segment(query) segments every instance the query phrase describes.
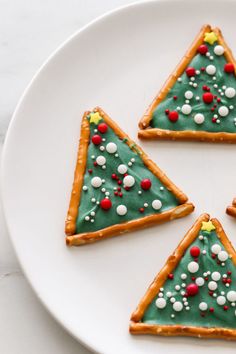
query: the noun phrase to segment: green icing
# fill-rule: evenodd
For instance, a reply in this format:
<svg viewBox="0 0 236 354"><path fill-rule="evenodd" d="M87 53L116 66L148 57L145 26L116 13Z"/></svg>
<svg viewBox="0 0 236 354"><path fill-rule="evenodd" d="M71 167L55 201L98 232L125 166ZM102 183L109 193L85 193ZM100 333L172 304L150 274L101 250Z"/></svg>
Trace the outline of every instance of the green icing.
<svg viewBox="0 0 236 354"><path fill-rule="evenodd" d="M179 205L179 203L175 196L156 178L144 164L140 156L140 152L134 144L132 151L127 144L127 139L121 140L109 126L107 133L101 134L97 131L97 125L91 122L90 127L90 138L96 133L106 140L99 145L95 145L90 141L88 148L88 153L86 169L84 177L83 185L88 190L82 190L78 215L76 223L76 232L78 233L95 231L112 225L121 223L140 218L140 217L163 212ZM128 191L124 189L123 184L118 185L116 180L112 179L111 175L115 173L123 181L123 176L116 171L120 164L125 164L128 168L127 173L135 178L135 184ZM106 211L102 209L98 203L106 197L105 193L109 194L108 196L112 203L112 208ZM139 183L145 178L151 179L152 185L149 190L142 190ZM106 159L106 170L100 166L94 166L97 157L103 155ZM94 188L91 184L91 179L96 176L104 180L100 188ZM117 152L112 154L106 152L106 145L110 142L117 144ZM121 216L117 214L116 209L118 205L125 205L128 209L126 215ZM152 207L152 201L158 199L162 204L161 209L155 211ZM121 188L122 197L114 195L114 188ZM143 214L138 210L141 208L145 208ZM91 216L91 212L95 212L95 216ZM105 122L101 119L98 124ZM92 173L87 172L92 168ZM135 159L134 163L130 159ZM105 148L101 151L101 147ZM146 202L148 206L144 206ZM105 187L105 192L102 191ZM84 219L87 217L89 220Z"/></svg>
<svg viewBox="0 0 236 354"><path fill-rule="evenodd" d="M162 289L149 306L146 311L143 317L142 322L150 324L171 325L182 325L208 327L236 328L236 322L235 303L231 303L226 299L226 303L223 305L217 305L217 297L221 295L221 292L225 292L225 297L227 296L227 292L236 290L235 282L236 280L236 272L235 267L230 258L226 261L224 266L217 263L217 256L213 260L211 249L212 245L219 244L222 250L225 250L218 237L215 231L208 232L202 231L199 233L205 237L202 241L197 237L193 243L186 251L180 262L173 273L174 279L167 279ZM167 292L171 292L173 297L178 301L183 302L184 295L180 294L185 288L181 285L193 283L192 276L205 278L202 273L209 271L213 273L218 271L221 275L221 279L217 281L218 287L214 292L216 297L209 295L208 283L212 280L211 275L207 275L208 279L203 286L199 287L199 291L197 295L187 297L189 309L184 305L182 311L178 312L173 310L173 305L167 296ZM197 273L191 274L187 268L188 264L194 260L190 253L190 249L194 246L199 246L201 253L198 259L199 269ZM166 307L162 309L158 309L155 303L161 292L166 302ZM231 278L232 282L228 288L222 281L222 276L226 274L227 278ZM198 305L202 302L206 302L209 308L205 311L201 311ZM181 280L181 274L187 274L187 280ZM180 285L181 288L178 292L175 288L176 285ZM224 306L228 306L228 310L224 311ZM214 308L214 312L210 312L210 307ZM205 255L202 252L203 250L207 251ZM231 275L227 274L230 271ZM170 317L174 315L174 318Z"/></svg>
<svg viewBox="0 0 236 354"><path fill-rule="evenodd" d="M226 63L226 59L224 55L218 55L214 54L214 48L217 44L217 42L213 45L207 44L209 53L214 58L211 61L209 56L203 55L197 53L187 67L192 67L200 71L200 74L195 75L195 80L192 82L185 72L181 76L170 90L166 97L157 107L154 111L151 122L151 127L156 128L175 131L182 131L187 130L196 131L223 132L236 133L236 96L232 98L228 98L224 95L220 95L219 89L224 93L225 88L230 87L236 89L236 81L234 73L224 73L224 66ZM207 85L210 89L211 93L222 100L219 104L215 98L211 104L204 103L202 96L205 91L202 90L203 85ZM190 114L186 115L181 112L182 105L186 104L185 92L189 90L193 92L193 98L189 100L192 110ZM166 108L170 111L177 111L179 114L179 119L175 122L171 122L165 112ZM205 71L201 71L201 68L205 68L209 65L213 65L216 67L216 71L215 75L208 75ZM193 118L198 113L204 114L205 120L203 124L196 124ZM220 106L227 106L229 113L226 117L222 117L217 113ZM218 122L211 122L214 114L218 115ZM210 111L214 104L216 104L215 111ZM199 86L195 87L189 83L195 83ZM177 100L174 100L173 96L177 96ZM201 99L197 101L196 96ZM213 87L218 84L217 88Z"/></svg>

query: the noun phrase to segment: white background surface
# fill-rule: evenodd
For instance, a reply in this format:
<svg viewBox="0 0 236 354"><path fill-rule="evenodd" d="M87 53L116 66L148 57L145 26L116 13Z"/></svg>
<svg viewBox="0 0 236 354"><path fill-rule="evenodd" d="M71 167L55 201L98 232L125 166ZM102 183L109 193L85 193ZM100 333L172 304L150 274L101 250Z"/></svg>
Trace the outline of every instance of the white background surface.
<svg viewBox="0 0 236 354"><path fill-rule="evenodd" d="M44 1L35 0L0 0L0 130L0 153L3 145L6 131L16 104L22 92L35 72L44 61L68 36L91 20L109 10L130 2L126 0L51 0ZM0 354L7 354L65 354L86 354L90 353L62 329L46 311L36 297L22 273L9 240L1 208L0 209Z"/></svg>

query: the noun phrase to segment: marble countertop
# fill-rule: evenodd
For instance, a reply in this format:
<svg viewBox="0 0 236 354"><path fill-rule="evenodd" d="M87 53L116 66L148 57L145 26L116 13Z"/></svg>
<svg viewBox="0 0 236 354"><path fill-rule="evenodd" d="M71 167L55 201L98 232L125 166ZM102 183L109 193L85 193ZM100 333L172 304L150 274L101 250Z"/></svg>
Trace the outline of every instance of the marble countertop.
<svg viewBox="0 0 236 354"><path fill-rule="evenodd" d="M105 12L117 7L132 2L125 0L49 0L45 1L35 0L18 0L12 1L0 0L0 51L1 55L0 70L0 157L4 142L4 138L15 107L23 91L35 72L53 50L71 34L90 21ZM47 312L37 298L23 274L18 263L9 239L1 207L0 205L0 314L0 353L5 354L76 354L87 354L91 353L68 334Z"/></svg>

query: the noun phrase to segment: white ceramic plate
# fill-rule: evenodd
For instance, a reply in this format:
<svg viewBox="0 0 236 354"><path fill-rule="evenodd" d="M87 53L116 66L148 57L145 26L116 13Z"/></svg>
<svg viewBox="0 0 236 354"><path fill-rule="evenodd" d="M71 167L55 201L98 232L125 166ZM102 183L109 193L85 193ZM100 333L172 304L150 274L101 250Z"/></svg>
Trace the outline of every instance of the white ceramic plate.
<svg viewBox="0 0 236 354"><path fill-rule="evenodd" d="M235 22L236 2L197 1L145 2L118 10L97 20L66 42L47 62L35 77L23 97L14 115L6 140L3 161L2 188L5 213L11 237L22 266L37 295L60 323L77 338L95 351L108 354L141 353L197 353L206 347L208 353L235 353L235 344L231 343L181 338L164 338L144 336L131 336L128 332L129 317L157 272L198 215L206 211L222 221L230 238L236 245L236 224L223 211L234 195L236 175L235 160L236 146L231 146L196 143L148 142L140 144L196 205L196 212L190 216L170 223L83 247L68 249L64 242L64 220L66 215L75 165L82 112L100 104L132 137L136 138L138 120L157 91L178 62L203 24L208 22L221 27L228 43L236 54L236 27Z"/></svg>

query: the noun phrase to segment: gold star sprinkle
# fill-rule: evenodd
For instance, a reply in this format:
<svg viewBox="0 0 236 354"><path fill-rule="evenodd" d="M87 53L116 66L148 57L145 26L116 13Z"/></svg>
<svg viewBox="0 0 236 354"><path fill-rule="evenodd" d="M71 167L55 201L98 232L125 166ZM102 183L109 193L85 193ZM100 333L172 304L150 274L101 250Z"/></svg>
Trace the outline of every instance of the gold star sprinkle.
<svg viewBox="0 0 236 354"><path fill-rule="evenodd" d="M207 221L209 222L202 222L202 225L201 230L203 231L212 232L210 231L215 230L215 226L213 225L212 221Z"/></svg>
<svg viewBox="0 0 236 354"><path fill-rule="evenodd" d="M98 124L98 123L102 118L98 112L94 112L96 113L91 113L90 116L90 123Z"/></svg>
<svg viewBox="0 0 236 354"><path fill-rule="evenodd" d="M213 45L218 39L218 38L215 32L206 32L204 37L204 41L210 44L211 45Z"/></svg>

